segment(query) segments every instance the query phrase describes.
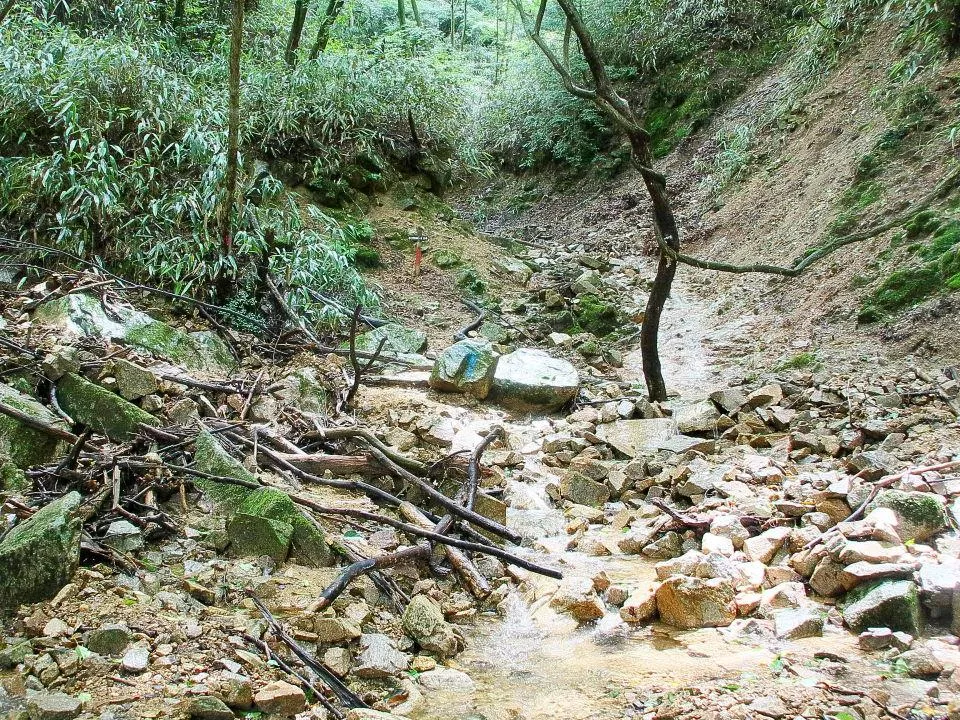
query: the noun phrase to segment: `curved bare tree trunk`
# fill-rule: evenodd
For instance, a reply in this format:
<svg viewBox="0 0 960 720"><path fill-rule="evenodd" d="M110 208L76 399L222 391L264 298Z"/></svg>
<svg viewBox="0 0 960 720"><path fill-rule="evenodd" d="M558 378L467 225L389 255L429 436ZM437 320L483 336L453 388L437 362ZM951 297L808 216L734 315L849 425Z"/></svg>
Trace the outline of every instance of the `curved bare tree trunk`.
<svg viewBox="0 0 960 720"><path fill-rule="evenodd" d="M293 20L285 52L285 60L286 64L292 67L296 64L297 53L300 43L309 5L309 0L296 0Z"/></svg>
<svg viewBox="0 0 960 720"><path fill-rule="evenodd" d="M549 0L541 0L533 27L528 23L521 0L513 1L531 39L538 46L559 76L566 90L575 96L593 102L630 141L632 162L642 177L651 200L654 229L659 247L678 252L680 247L678 227L666 187L666 179L653 169L649 135L627 101L615 91L593 40L572 0L555 0L567 18L559 56L540 33ZM676 271L675 255L661 249L656 275L649 295L641 331L640 345L645 383L651 401L666 401L667 392L659 357L658 340L660 322L664 305L669 296ZM570 70L569 58L574 37L589 69L592 84L584 85L575 80Z"/></svg>

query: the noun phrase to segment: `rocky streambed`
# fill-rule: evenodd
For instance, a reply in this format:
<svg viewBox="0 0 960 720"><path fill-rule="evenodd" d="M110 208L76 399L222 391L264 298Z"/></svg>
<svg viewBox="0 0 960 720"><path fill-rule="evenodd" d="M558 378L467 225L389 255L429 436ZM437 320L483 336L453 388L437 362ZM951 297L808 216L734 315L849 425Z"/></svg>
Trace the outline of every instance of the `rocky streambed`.
<svg viewBox="0 0 960 720"><path fill-rule="evenodd" d="M632 360L611 346L544 326L535 302L578 307L576 292L593 296L607 283L629 293L638 275L623 266L571 293L531 285L525 325L508 312L502 322L524 328L510 338L470 339L443 350L435 364L421 356L424 338L411 330L380 329L360 344L374 351L384 336L407 363L369 378L357 392L348 422L331 417L331 398L341 391L347 362L340 354L304 352L269 363L251 342L237 359L201 326L174 328L124 306L70 294L31 314L12 305L9 366L31 368L1 387L3 442L6 528L0 543L5 638L0 646L1 703L16 717L295 717L526 718L714 717L957 718L960 448L954 379L905 366L874 364L845 373L788 369L729 385L700 365L668 403L650 404L631 388ZM384 493L422 502L410 478L371 463L383 451L453 498L462 480L464 459L496 431L498 438L483 451L475 510L518 537L505 551L563 577L553 578L474 552L475 587L438 567L442 559L402 563L359 577L326 608L316 602L350 562L410 549L419 541L390 525L335 521L311 507L381 513L399 522L400 510L373 502ZM316 702L326 672L373 710ZM669 375L680 375L704 337L696 332L667 357ZM270 624L270 614L318 665L303 665ZM20 308L51 292L45 287L22 294ZM551 347L548 354L517 342L523 334ZM58 471L86 434L92 444ZM623 362L625 376L616 382L604 373ZM346 431L361 426L373 441Z"/></svg>

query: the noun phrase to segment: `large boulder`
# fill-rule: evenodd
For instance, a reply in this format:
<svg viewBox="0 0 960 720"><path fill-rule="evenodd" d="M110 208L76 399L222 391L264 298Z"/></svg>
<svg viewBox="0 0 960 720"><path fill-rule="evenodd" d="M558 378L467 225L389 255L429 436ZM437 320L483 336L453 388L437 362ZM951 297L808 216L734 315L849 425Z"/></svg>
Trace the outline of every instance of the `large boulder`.
<svg viewBox="0 0 960 720"><path fill-rule="evenodd" d="M734 600L736 593L733 581L724 578L704 579L685 576L672 576L663 582L656 592L657 608L663 622L681 629L690 629L706 627L717 627L729 625L738 617Z"/></svg>
<svg viewBox="0 0 960 720"><path fill-rule="evenodd" d="M917 586L911 580L882 580L860 586L847 594L842 605L842 613L844 621L853 631L859 633L873 627L884 627L909 633L915 636L920 635L923 623Z"/></svg>
<svg viewBox="0 0 960 720"><path fill-rule="evenodd" d="M521 348L500 358L496 368L492 392L492 398L507 408L521 411L556 410L574 398L579 390L579 374L573 365L565 360L552 357L545 352L537 349Z"/></svg>
<svg viewBox="0 0 960 720"><path fill-rule="evenodd" d="M375 352L381 341L384 340L383 351L389 354L416 354L425 350L427 346L427 335L422 331L405 327L395 323L389 323L356 337L355 346L357 350L370 353Z"/></svg>
<svg viewBox="0 0 960 720"><path fill-rule="evenodd" d="M445 350L436 361L430 376L430 387L438 391L464 393L481 400L487 397L492 389L498 358L488 340L467 339L456 343Z"/></svg>
<svg viewBox="0 0 960 720"><path fill-rule="evenodd" d="M493 269L495 273L511 280L519 285L526 285L532 275L532 270L527 264L517 258L510 256L503 256L494 260Z"/></svg>
<svg viewBox="0 0 960 720"><path fill-rule="evenodd" d="M67 372L57 383L58 398L64 411L76 421L113 440L123 441L128 440L138 433L140 425L158 426L160 421L140 408L107 389L90 382L79 375Z"/></svg>
<svg viewBox="0 0 960 720"><path fill-rule="evenodd" d="M454 655L460 649L461 643L452 625L445 620L441 607L425 595L417 595L410 602L402 615L402 624L404 631L418 643L423 650L435 653L443 657Z"/></svg>
<svg viewBox="0 0 960 720"><path fill-rule="evenodd" d="M31 517L13 528L0 543L0 609L12 609L22 604L34 603L53 598L59 590L70 581L78 566L81 525L81 520L77 512L82 498L77 492L71 492L40 509Z"/></svg>
<svg viewBox="0 0 960 720"><path fill-rule="evenodd" d="M74 293L42 304L35 312L35 319L46 325L56 327L69 335L119 341L189 370L221 374L232 371L236 364L226 344L210 331L187 333L132 308L112 305L109 315L99 299L80 293Z"/></svg>
<svg viewBox="0 0 960 720"><path fill-rule="evenodd" d="M669 418L653 418L654 419L619 420L612 423L600 425L597 430L598 437L619 452L631 458L643 453L659 449L660 445L677 434L676 422Z"/></svg>
<svg viewBox="0 0 960 720"><path fill-rule="evenodd" d="M704 400L693 404L679 406L674 413L674 418L679 432L696 434L707 433L711 434L729 427L734 423L719 413L713 403L708 400Z"/></svg>
<svg viewBox="0 0 960 720"><path fill-rule="evenodd" d="M267 555L279 559L286 556L288 546L293 559L302 564L312 566L329 566L333 560L323 533L293 502L287 493L275 488L249 488L205 478L197 478L195 484L203 492L228 516L228 532L234 552L242 556L256 556ZM210 475L232 478L250 484L259 484L258 479L226 451L213 435L202 431L195 440L195 468Z"/></svg>
<svg viewBox="0 0 960 720"><path fill-rule="evenodd" d="M896 531L903 542L913 540L919 542L926 540L947 527L947 515L942 499L934 493L916 492L888 489L880 492L875 499L867 508L867 514L878 508L887 508L893 511L897 519Z"/></svg>
<svg viewBox="0 0 960 720"><path fill-rule="evenodd" d="M0 413L0 455L6 456L13 465L19 468L26 468L34 465L46 463L66 451L67 447L64 442L40 430L35 429L8 415ZM40 422L66 431L69 429L64 422L46 407L31 397L20 392L11 386L0 383L0 402Z"/></svg>

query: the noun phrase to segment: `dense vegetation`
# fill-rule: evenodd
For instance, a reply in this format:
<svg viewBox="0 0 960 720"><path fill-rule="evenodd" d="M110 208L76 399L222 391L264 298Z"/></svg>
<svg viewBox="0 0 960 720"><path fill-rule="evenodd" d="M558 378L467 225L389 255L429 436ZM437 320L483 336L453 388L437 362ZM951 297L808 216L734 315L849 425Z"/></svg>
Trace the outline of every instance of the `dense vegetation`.
<svg viewBox="0 0 960 720"><path fill-rule="evenodd" d="M366 197L412 172L428 177L433 192L492 169L617 173L628 157L610 123L593 105L566 92L543 57L524 35L517 9L510 0L467 0L462 6L425 0L410 4L370 0L328 3L287 0L247 0L241 69L241 176L229 238L217 221L224 202L230 3L225 0L16 0L3 4L0 25L0 229L6 237L58 248L181 293L208 294L228 276L235 307L253 309L265 269L282 278L291 304L317 322L330 318L316 292L375 308L376 296L365 288L357 267L377 259L369 250L370 229L361 216ZM672 151L775 62L783 68L775 103L749 123L716 137L720 151L706 173L718 189L749 172L755 138L767 127L789 125L804 93L869 29L882 22L892 29L901 57L889 70L889 85L876 93L893 118L890 136L862 161L862 171L838 207L837 229L850 226L881 196L883 158L936 137L957 137L960 124L940 99L925 90L936 67L957 47L957 0L709 0L589 0L582 10L615 83L642 113L658 157ZM873 301L871 314L894 307L886 295ZM563 29L559 16L547 15L550 32ZM956 284L955 274L937 271L941 281Z"/></svg>

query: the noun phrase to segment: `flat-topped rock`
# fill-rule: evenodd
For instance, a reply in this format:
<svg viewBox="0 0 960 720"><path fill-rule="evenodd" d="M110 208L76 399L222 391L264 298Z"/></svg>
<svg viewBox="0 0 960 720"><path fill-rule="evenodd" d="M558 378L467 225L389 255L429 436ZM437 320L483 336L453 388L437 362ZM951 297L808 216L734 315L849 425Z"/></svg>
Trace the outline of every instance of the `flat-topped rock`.
<svg viewBox="0 0 960 720"><path fill-rule="evenodd" d="M580 379L576 368L566 360L553 357L539 349L521 348L500 358L496 368L491 397L505 407L520 411L555 410L572 400L579 390Z"/></svg>

